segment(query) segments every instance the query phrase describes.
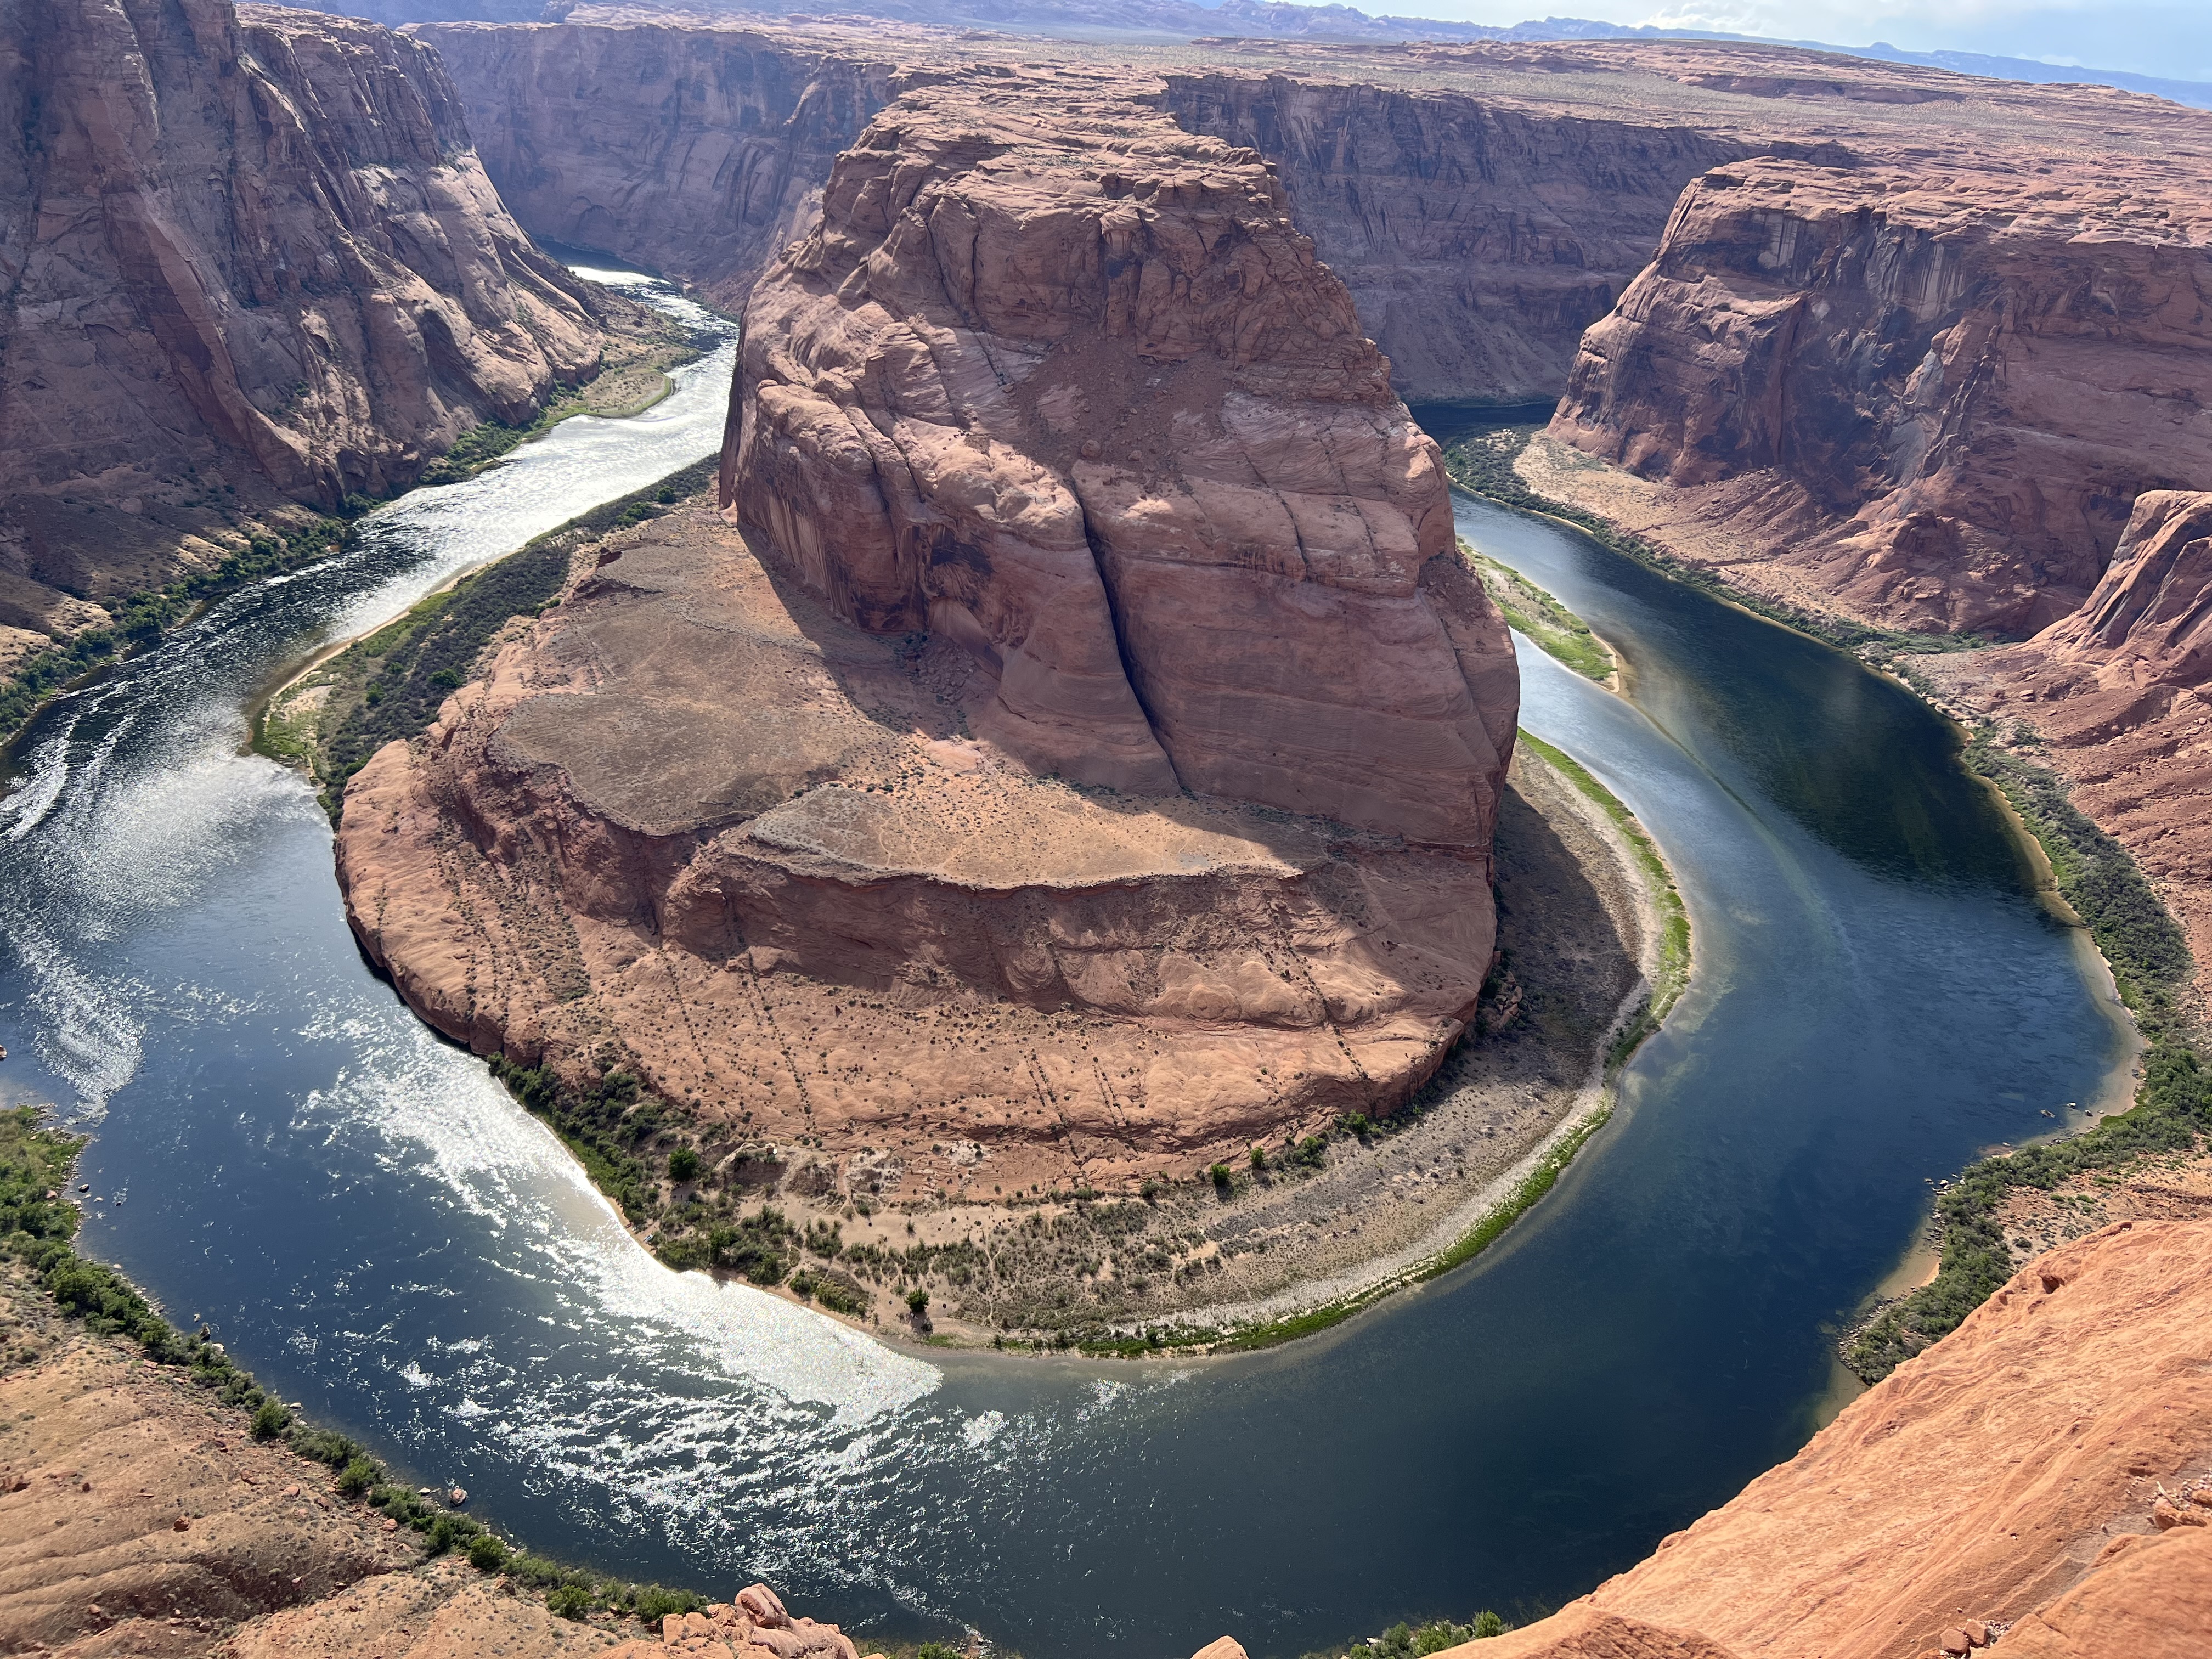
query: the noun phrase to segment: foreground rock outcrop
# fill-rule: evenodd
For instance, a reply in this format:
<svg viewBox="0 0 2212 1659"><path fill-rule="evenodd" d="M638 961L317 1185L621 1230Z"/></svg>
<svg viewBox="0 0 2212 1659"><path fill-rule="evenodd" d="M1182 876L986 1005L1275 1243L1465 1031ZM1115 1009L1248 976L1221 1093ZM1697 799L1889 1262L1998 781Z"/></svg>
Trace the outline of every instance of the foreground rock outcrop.
<svg viewBox="0 0 2212 1659"><path fill-rule="evenodd" d="M0 623L35 639L105 622L96 602L220 561L237 527L401 487L464 431L483 420L525 421L557 380L579 378L599 362L602 333L577 283L534 250L499 202L471 151L459 104L431 52L383 29L349 20L209 0L60 0L10 9L0 76Z"/></svg>
<svg viewBox="0 0 2212 1659"><path fill-rule="evenodd" d="M1508 1636L1452 1651L1464 1659L1642 1658L1907 1659L1991 1646L1996 1656L2179 1659L2202 1652L2212 1615L2212 1224L2123 1223L2039 1257L1942 1340L1850 1405L1797 1455L1561 1613Z"/></svg>
<svg viewBox="0 0 2212 1659"><path fill-rule="evenodd" d="M368 949L441 1030L588 1079L619 1054L661 1099L686 1103L718 1158L800 1137L907 1195L1118 1185L1400 1101L1439 1063L1473 1013L1491 957L1490 844L1518 696L1504 626L1455 550L1437 453L1398 404L1341 287L1315 263L1257 157L1182 133L1106 79L1040 72L991 88L908 94L838 162L822 225L755 293L722 476L738 530L695 506L613 538L566 604L509 644L419 748L387 747L349 787L338 851L350 916Z"/></svg>

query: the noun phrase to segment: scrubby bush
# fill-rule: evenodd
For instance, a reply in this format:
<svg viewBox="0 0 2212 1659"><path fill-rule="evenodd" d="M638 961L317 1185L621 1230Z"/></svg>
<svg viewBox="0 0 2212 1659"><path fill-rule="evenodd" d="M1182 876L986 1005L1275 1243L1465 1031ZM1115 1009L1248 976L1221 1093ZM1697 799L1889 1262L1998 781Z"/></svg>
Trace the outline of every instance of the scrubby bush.
<svg viewBox="0 0 2212 1659"><path fill-rule="evenodd" d="M563 1583L556 1585L547 1595L546 1606L556 1616L572 1620L584 1620L592 1610L593 1599L588 1589L579 1583Z"/></svg>
<svg viewBox="0 0 2212 1659"><path fill-rule="evenodd" d="M336 1488L342 1496L358 1497L367 1492L380 1480L381 1472L376 1464L365 1457L355 1457L346 1463L337 1478Z"/></svg>
<svg viewBox="0 0 2212 1659"><path fill-rule="evenodd" d="M633 1607L635 1616L650 1627L657 1627L664 1618L672 1614L682 1614L699 1610L704 1604L700 1597L689 1591L669 1589L658 1585L641 1587L635 1594Z"/></svg>
<svg viewBox="0 0 2212 1659"><path fill-rule="evenodd" d="M255 1413L252 1421L252 1433L256 1439L265 1441L274 1439L285 1434L292 1424L291 1413L280 1401L272 1398L265 1400Z"/></svg>
<svg viewBox="0 0 2212 1659"><path fill-rule="evenodd" d="M507 1546L495 1536L487 1532L479 1534L468 1543L467 1557L471 1565L478 1571L488 1573L499 1571L507 1564L511 1553Z"/></svg>
<svg viewBox="0 0 2212 1659"><path fill-rule="evenodd" d="M692 1181L699 1175L702 1161L696 1150L689 1146L679 1146L672 1152L668 1160L668 1169L671 1178L678 1183Z"/></svg>

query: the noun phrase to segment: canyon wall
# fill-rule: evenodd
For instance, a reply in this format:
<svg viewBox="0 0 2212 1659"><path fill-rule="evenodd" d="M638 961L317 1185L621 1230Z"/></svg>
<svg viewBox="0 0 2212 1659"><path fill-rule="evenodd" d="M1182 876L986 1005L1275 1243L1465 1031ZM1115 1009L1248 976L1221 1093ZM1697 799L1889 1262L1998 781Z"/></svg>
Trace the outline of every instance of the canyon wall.
<svg viewBox="0 0 2212 1659"><path fill-rule="evenodd" d="M1745 153L1743 143L1683 125L1553 114L1441 90L1410 90L1285 75L1182 72L1166 75L1164 106L1188 130L1254 148L1275 164L1298 223L1352 292L1364 327L1390 359L1395 383L1408 400L1550 404L1560 394L1583 330L1603 316L1649 258L1677 198L1692 177Z"/></svg>
<svg viewBox="0 0 2212 1659"><path fill-rule="evenodd" d="M565 602L508 644L420 746L389 745L349 786L338 845L349 917L415 1007L451 1035L585 1078L610 1054L689 1111L713 1155L799 1137L908 1198L1121 1186L1401 1101L1441 1062L1474 1011L1495 940L1489 847L1517 709L1517 678L1503 622L1455 550L1439 456L1389 390L1382 361L1253 153L1183 133L1110 75L1040 70L904 94L836 164L818 227L761 281L750 304L720 493L738 526L696 504L610 539Z"/></svg>
<svg viewBox="0 0 2212 1659"><path fill-rule="evenodd" d="M2212 470L2212 195L2189 196L2185 177L2167 184L2110 178L2101 192L2070 168L1832 169L1765 159L1716 169L1685 192L1652 264L1584 339L1553 433L1578 448L1680 491L1696 515L1789 569L1808 593L1849 613L1901 628L2022 636L2072 612L2097 583L2140 493L2200 484ZM2212 118L2174 110L2179 132L2212 141Z"/></svg>
<svg viewBox="0 0 2212 1659"><path fill-rule="evenodd" d="M507 27L453 23L418 25L407 33L434 48L470 112L483 164L507 207L537 236L603 251L697 285L709 301L736 311L763 266L805 229L836 154L851 143L891 95L893 70L858 31L770 32L731 26L632 25Z"/></svg>
<svg viewBox="0 0 2212 1659"><path fill-rule="evenodd" d="M2197 963L2212 962L2212 493L2154 490L2138 496L2112 559L2081 606L2026 641L1993 651L1928 660L1929 678L1968 708L2016 728L2023 722L2046 743L2031 758L2053 764L2075 784L2074 802L2128 848L2181 923Z"/></svg>
<svg viewBox="0 0 2212 1659"><path fill-rule="evenodd" d="M183 562L217 560L232 525L296 501L319 507L407 485L428 459L481 420L526 420L556 379L581 376L598 362L602 333L574 281L531 248L475 161L457 98L424 47L366 23L212 0L13 0L0 40L0 623L36 632L100 621L90 599L167 580Z"/></svg>

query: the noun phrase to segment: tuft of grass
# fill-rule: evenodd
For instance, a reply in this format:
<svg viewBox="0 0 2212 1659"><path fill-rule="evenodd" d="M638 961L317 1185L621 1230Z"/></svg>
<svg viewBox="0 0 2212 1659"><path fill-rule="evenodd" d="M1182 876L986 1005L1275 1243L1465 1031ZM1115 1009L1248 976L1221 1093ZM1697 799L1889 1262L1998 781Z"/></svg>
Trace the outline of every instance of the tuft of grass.
<svg viewBox="0 0 2212 1659"><path fill-rule="evenodd" d="M1474 1614L1466 1626L1446 1620L1436 1620L1416 1626L1401 1621L1376 1637L1360 1642L1308 1652L1301 1659L1419 1659L1473 1641L1493 1638L1515 1628L1494 1611L1485 1610Z"/></svg>

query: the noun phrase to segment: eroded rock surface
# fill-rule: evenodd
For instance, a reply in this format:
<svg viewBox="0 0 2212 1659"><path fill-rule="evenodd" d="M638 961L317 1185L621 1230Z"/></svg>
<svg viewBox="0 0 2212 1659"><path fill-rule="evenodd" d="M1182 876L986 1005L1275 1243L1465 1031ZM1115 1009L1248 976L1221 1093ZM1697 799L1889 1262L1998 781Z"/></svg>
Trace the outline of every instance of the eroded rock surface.
<svg viewBox="0 0 2212 1659"><path fill-rule="evenodd" d="M339 855L355 926L419 1010L454 1036L584 1074L611 1043L647 1066L649 1087L736 1135L811 1139L836 1156L895 1157L903 1191L1115 1184L1348 1111L1387 1109L1431 1072L1472 1014L1491 956L1490 843L1518 695L1504 624L1455 550L1437 453L1398 404L1346 295L1291 228L1256 156L1183 134L1108 78L1043 72L990 88L909 93L838 162L822 225L754 294L724 464L724 495L745 533L693 507L614 539L568 602L501 652L487 681L458 697L422 750L387 748L349 789Z"/></svg>
<svg viewBox="0 0 2212 1659"><path fill-rule="evenodd" d="M2154 490L2138 496L2118 546L2092 592L2079 609L2018 646L1929 663L1932 679L1970 706L2008 723L2026 722L2050 744L2033 757L2054 763L2075 785L2075 802L2130 848L2181 921L2197 963L2212 961L2212 493Z"/></svg>
<svg viewBox="0 0 2212 1659"><path fill-rule="evenodd" d="M407 484L428 459L481 420L526 420L557 378L576 378L597 363L602 335L573 280L536 252L501 206L472 154L458 101L431 54L416 44L356 21L208 0L59 0L10 8L0 66L0 623L43 635L105 621L87 601L167 580L183 563L218 562L235 523Z"/></svg>
<svg viewBox="0 0 2212 1659"><path fill-rule="evenodd" d="M2093 191L2063 156L2021 152L2006 166L1837 169L1770 160L1729 164L1702 177L1683 196L1653 264L1588 334L1552 432L1586 452L1674 487L1686 517L1717 525L1743 544L1742 578L1899 628L2025 636L2072 612L2096 585L2139 494L2201 484L2212 461L2212 336L2204 297L2212 289L2212 193L2197 162L2167 173L2116 156ZM2168 107L2174 143L2212 142L2212 118Z"/></svg>
<svg viewBox="0 0 2212 1659"><path fill-rule="evenodd" d="M1272 175L1253 153L1188 137L1104 77L1035 75L1001 97L953 87L908 94L837 164L821 227L754 295L723 489L741 519L766 531L833 609L876 632L928 627L967 645L999 686L978 713L978 731L1040 770L1147 794L1185 787L1477 851L1487 845L1516 696L1503 625L1455 552L1437 449L1407 417L1345 293L1290 223Z"/></svg>
<svg viewBox="0 0 2212 1659"><path fill-rule="evenodd" d="M1742 143L1685 126L1561 114L1479 95L1329 81L1279 72L1267 74L1182 72L1165 76L1165 107L1188 129L1255 148L1276 164L1298 223L1352 292L1364 325L1390 360L1395 384L1412 401L1552 402L1564 387L1583 331L1605 315L1650 256L1676 198L1692 177L1745 153Z"/></svg>
<svg viewBox="0 0 2212 1659"><path fill-rule="evenodd" d="M1580 1654L1773 1656L1775 1659L1900 1659L1978 1650L2082 1658L2176 1659L2200 1651L2206 1613L2203 1540L2212 1505L2212 1376L2203 1364L2212 1325L2212 1224L2148 1221L2120 1224L2039 1257L1949 1335L1850 1404L1800 1453L1580 1602L1502 1641L1451 1650L1466 1659ZM1644 1626L1641 1632L1600 1631L1594 1615Z"/></svg>

